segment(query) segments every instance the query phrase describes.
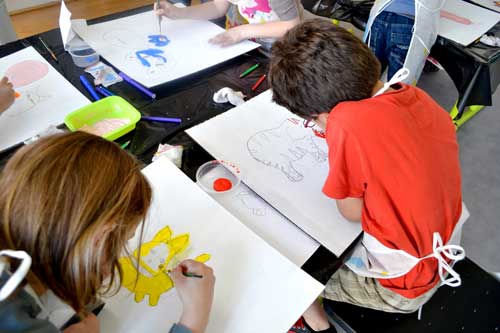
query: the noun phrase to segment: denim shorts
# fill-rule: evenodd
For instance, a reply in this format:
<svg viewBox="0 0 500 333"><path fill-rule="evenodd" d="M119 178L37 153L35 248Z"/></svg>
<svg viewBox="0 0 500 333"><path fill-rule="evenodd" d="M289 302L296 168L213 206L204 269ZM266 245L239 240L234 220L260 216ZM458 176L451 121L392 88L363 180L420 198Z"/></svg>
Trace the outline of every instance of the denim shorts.
<svg viewBox="0 0 500 333"><path fill-rule="evenodd" d="M414 19L409 17L390 12L381 12L376 18L372 25L371 32L370 42L369 46L381 63L383 72L388 66L388 80L401 68L403 67L412 37L412 32L414 24Z"/></svg>

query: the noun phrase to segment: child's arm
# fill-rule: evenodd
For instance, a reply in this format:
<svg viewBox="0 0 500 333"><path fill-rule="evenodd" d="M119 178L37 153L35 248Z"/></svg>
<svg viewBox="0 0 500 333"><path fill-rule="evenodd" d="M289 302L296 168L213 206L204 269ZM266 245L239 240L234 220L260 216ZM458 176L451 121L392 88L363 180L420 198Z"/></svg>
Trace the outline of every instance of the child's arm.
<svg viewBox="0 0 500 333"><path fill-rule="evenodd" d="M212 43L224 46L228 46L239 42L243 40L254 38L281 38L288 30L292 28L301 21L298 17L294 19L285 21L280 21L257 24L246 24L232 28L216 36L209 41Z"/></svg>
<svg viewBox="0 0 500 333"><path fill-rule="evenodd" d="M352 222L361 222L363 202L362 198L347 197L346 199L336 200L337 206L341 214L348 220Z"/></svg>
<svg viewBox="0 0 500 333"><path fill-rule="evenodd" d="M166 1L161 1L159 9L156 5L154 6L155 10L155 14L167 17L171 19L185 19L208 20L216 19L222 17L227 13L229 6L229 2L226 0L215 0L198 5L180 8L173 5Z"/></svg>
<svg viewBox="0 0 500 333"><path fill-rule="evenodd" d="M10 83L7 77L3 77L0 81L0 113L1 113L9 108L14 102L15 98L15 94L12 83Z"/></svg>

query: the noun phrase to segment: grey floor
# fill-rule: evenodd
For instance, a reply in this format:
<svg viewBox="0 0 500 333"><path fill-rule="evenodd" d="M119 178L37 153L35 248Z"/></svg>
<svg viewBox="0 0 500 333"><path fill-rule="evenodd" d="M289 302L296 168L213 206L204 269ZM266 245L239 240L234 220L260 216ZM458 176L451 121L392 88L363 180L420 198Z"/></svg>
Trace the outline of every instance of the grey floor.
<svg viewBox="0 0 500 333"><path fill-rule="evenodd" d="M460 153L463 199L472 215L465 224L462 239L462 244L466 251L468 257L489 272L500 272L500 89L496 90L492 107L485 108L458 130L458 139L460 146ZM449 111L456 101L458 94L451 80L443 70L435 73L424 73L420 79L418 86L427 92L441 105Z"/></svg>

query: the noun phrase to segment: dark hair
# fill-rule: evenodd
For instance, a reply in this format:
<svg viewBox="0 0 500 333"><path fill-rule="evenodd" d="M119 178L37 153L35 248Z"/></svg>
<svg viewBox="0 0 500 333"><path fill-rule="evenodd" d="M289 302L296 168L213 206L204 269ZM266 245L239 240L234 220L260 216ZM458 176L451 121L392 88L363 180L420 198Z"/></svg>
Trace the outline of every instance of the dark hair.
<svg viewBox="0 0 500 333"><path fill-rule="evenodd" d="M273 93L273 100L278 104L287 108L292 112L305 118L313 118L321 113L329 112L341 101L360 100L370 97L373 89L380 77L381 65L368 47L352 33L325 20L316 19L307 21L289 30L281 40L275 42L272 48L269 75L269 83Z"/></svg>

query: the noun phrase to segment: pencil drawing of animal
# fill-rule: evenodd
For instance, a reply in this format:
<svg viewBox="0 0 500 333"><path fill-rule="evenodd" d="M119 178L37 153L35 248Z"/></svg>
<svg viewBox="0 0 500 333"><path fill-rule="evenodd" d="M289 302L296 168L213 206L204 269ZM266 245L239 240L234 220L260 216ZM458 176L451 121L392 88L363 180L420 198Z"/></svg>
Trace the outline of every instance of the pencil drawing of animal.
<svg viewBox="0 0 500 333"><path fill-rule="evenodd" d="M314 142L314 134L308 129L303 128L294 121L290 120L284 120L278 127L261 131L251 136L247 142L247 148L251 156L257 161L265 165L279 170L292 182L298 182L303 180L304 176L297 168L296 163L309 156L314 162L319 163L325 162L327 158L327 154Z"/></svg>

